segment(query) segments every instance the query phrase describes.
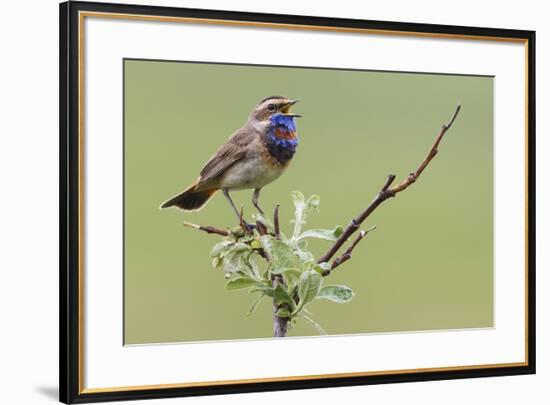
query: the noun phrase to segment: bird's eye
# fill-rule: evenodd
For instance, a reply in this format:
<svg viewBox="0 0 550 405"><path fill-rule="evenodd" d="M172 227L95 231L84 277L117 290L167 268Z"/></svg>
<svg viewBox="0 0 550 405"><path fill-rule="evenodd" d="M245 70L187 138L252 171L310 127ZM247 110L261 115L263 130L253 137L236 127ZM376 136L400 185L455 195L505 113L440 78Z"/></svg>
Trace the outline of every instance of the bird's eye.
<svg viewBox="0 0 550 405"><path fill-rule="evenodd" d="M276 108L274 104L268 104L267 109L272 112L275 111Z"/></svg>

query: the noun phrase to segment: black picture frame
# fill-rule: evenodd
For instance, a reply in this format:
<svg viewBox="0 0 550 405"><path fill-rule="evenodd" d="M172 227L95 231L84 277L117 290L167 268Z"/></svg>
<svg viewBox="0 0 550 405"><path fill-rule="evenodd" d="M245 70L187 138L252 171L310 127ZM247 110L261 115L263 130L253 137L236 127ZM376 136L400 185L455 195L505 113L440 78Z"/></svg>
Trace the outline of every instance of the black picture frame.
<svg viewBox="0 0 550 405"><path fill-rule="evenodd" d="M75 403L222 394L390 383L529 374L535 373L536 352L535 297L535 91L535 31L409 23L286 15L151 6L96 3L71 1L60 4L59 11L60 34L59 39L60 58L59 85L60 96L59 113L60 137L59 150L60 180L60 252L59 328L60 342L59 374L60 402ZM527 155L527 258L527 317L528 327L526 332L527 358L524 365L511 367L494 367L438 371L410 372L398 374L322 378L305 380L254 382L225 385L218 385L95 392L85 392L79 379L83 368L80 353L80 331L83 312L80 306L79 271L80 238L79 219L80 187L83 180L79 174L79 88L78 84L79 68L78 14L83 11L140 15L196 18L283 24L352 28L417 33L517 39L525 41L527 48L528 75L527 80L528 100Z"/></svg>

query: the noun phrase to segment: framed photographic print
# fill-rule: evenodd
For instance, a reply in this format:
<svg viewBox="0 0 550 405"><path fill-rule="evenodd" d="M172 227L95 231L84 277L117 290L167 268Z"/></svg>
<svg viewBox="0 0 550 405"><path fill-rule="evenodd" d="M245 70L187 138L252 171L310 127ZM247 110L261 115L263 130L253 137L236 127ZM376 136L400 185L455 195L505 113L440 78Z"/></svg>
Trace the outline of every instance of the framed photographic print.
<svg viewBox="0 0 550 405"><path fill-rule="evenodd" d="M97 3L68 2L60 5L60 401L70 403L201 395L535 373L535 32L528 31Z"/></svg>

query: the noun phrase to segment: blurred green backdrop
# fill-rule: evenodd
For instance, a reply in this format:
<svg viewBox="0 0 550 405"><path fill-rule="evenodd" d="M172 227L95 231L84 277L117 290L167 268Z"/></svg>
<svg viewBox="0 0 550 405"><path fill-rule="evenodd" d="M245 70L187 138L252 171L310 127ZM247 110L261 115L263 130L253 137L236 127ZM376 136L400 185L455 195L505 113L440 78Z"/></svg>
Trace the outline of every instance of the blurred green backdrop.
<svg viewBox="0 0 550 405"><path fill-rule="evenodd" d="M283 228L289 230L293 208L290 193L293 189L321 196L321 213L312 215L308 226L330 228L337 224L345 225L374 198L390 172L402 178L417 167L427 153L442 124L449 120L458 102L464 107L442 144L440 152L416 185L382 205L365 224L379 226L355 251L353 259L340 267L326 283L350 285L357 295L351 303L341 305L324 301L311 304L312 316L331 334L341 334L486 327L493 326L493 78L485 77L229 65L155 61L124 60L125 166L125 344L271 337L272 333L271 304L266 299L250 319L244 316L254 297L245 291L226 292L222 272L211 268L209 251L219 238L181 226L183 221L222 227L235 224L234 214L219 192L200 213L186 213L173 209L159 211L159 205L194 181L206 160L246 119L257 101L272 94L301 99L294 110L304 116L297 122L301 145L287 173L263 190L260 203L267 210L280 202ZM237 205L245 204L245 213L251 213L251 190L232 193ZM298 323L288 336L316 335L309 325ZM322 254L329 242L318 241L314 251Z"/></svg>

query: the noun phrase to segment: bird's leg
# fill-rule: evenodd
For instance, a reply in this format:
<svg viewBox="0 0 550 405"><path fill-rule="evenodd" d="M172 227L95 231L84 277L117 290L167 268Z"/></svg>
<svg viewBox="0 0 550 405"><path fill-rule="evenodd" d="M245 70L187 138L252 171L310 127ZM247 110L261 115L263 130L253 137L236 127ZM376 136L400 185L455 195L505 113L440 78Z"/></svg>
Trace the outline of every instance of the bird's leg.
<svg viewBox="0 0 550 405"><path fill-rule="evenodd" d="M241 218L241 214L240 212L235 205L229 194L228 190L224 188L225 189L222 189L224 195L230 204L238 218L239 222L242 220L243 223L246 228L250 231L254 228Z"/></svg>
<svg viewBox="0 0 550 405"><path fill-rule="evenodd" d="M262 209L260 207L258 203L258 201L260 193L261 188L256 188L254 191L252 201L253 204L259 212L263 215L264 213Z"/></svg>
<svg viewBox="0 0 550 405"><path fill-rule="evenodd" d="M240 213L230 196L228 190L224 188L225 189L222 189L224 195L230 204L234 211L237 216L238 219L240 219Z"/></svg>

